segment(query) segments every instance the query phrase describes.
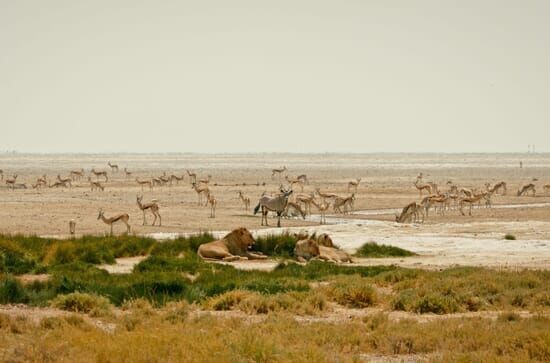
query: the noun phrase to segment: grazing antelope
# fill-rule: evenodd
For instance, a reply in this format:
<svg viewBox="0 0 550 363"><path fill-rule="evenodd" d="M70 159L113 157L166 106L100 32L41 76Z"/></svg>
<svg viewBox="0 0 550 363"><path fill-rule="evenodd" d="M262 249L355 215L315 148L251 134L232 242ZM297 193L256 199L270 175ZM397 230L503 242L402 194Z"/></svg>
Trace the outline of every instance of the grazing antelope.
<svg viewBox="0 0 550 363"><path fill-rule="evenodd" d="M4 178L4 173L2 169L0 169L0 180L3 180Z"/></svg>
<svg viewBox="0 0 550 363"><path fill-rule="evenodd" d="M92 175L93 173L97 179L101 176L105 178L105 182L109 181L108 180L107 172L105 171L96 171L93 167L91 170Z"/></svg>
<svg viewBox="0 0 550 363"><path fill-rule="evenodd" d="M433 193L432 186L429 184L419 184L420 179L417 178L417 179L414 184L414 185L419 192L421 197L422 195L422 191L427 191L428 195L431 195Z"/></svg>
<svg viewBox="0 0 550 363"><path fill-rule="evenodd" d="M548 195L550 192L550 184L546 184L543 186L545 195Z"/></svg>
<svg viewBox="0 0 550 363"><path fill-rule="evenodd" d="M202 198L203 194L204 194L206 198L207 198L210 193L210 191L208 187L204 185L197 185L195 182L194 184L193 182L192 187L198 195L198 204L199 206L202 205ZM206 199L206 203L208 202L208 200ZM206 204L205 205L206 206L207 204Z"/></svg>
<svg viewBox="0 0 550 363"><path fill-rule="evenodd" d="M209 194L211 193L207 194L207 205L211 206L210 207L210 218L215 218L215 213L217 202L216 198L211 194Z"/></svg>
<svg viewBox="0 0 550 363"><path fill-rule="evenodd" d="M111 172L118 172L119 170L119 169L118 165L114 164L111 164L109 160L107 164L111 168Z"/></svg>
<svg viewBox="0 0 550 363"><path fill-rule="evenodd" d="M469 204L469 216L471 216L472 208L475 203L477 203L487 196L488 192L482 192L484 193L477 194L472 197L468 197L462 198L459 201L459 207L460 211L463 216L465 215L464 213L463 208L465 204Z"/></svg>
<svg viewBox="0 0 550 363"><path fill-rule="evenodd" d="M293 189L295 184L297 184L300 186L302 193L303 191L304 185L302 180L298 179L289 179L289 178L286 174L285 178L286 180L290 185L291 189Z"/></svg>
<svg viewBox="0 0 550 363"><path fill-rule="evenodd" d="M80 169L82 170L71 170L69 174L69 177L74 181L81 180L82 177L84 177L84 169Z"/></svg>
<svg viewBox="0 0 550 363"><path fill-rule="evenodd" d="M136 176L136 181L140 186L141 184L141 190L143 191L144 186L146 186L147 185L151 191L153 188L153 182L150 180L145 180L143 181L139 180Z"/></svg>
<svg viewBox="0 0 550 363"><path fill-rule="evenodd" d="M190 178L190 182L193 184L194 183L196 183L196 173L192 172L191 172L188 170L186 170L187 173Z"/></svg>
<svg viewBox="0 0 550 363"><path fill-rule="evenodd" d="M152 224L154 226L158 216L159 222L159 228L162 224L162 221L161 216L159 210L159 206L156 201L157 200L152 200L152 202L150 203L142 204L142 202L143 196L142 196L137 195L136 198L137 203L138 207L142 210L143 214L143 225L147 225L146 219L146 215L145 215L147 210L150 210L154 217L154 220Z"/></svg>
<svg viewBox="0 0 550 363"><path fill-rule="evenodd" d="M260 198L258 205L254 208L254 215L256 215L260 209L262 213L261 222L262 227L265 219L265 225L268 226L267 216L268 212L272 211L276 213L278 218L277 226L280 227L280 222L281 216L285 209L288 202L288 197L294 192L291 190L286 191L281 188L281 194L275 197L271 197L264 195Z"/></svg>
<svg viewBox="0 0 550 363"><path fill-rule="evenodd" d="M474 193L471 189L465 188L460 188L459 193L459 195L463 196L467 198L472 198L474 197Z"/></svg>
<svg viewBox="0 0 550 363"><path fill-rule="evenodd" d="M112 237L113 231L113 224L119 222L121 222L126 225L128 235L130 232L130 226L128 222L129 220L129 215L125 213L119 214L114 216L110 218L106 218L102 209L99 209L99 211L97 219L101 219L104 223L110 226L110 234Z"/></svg>
<svg viewBox="0 0 550 363"><path fill-rule="evenodd" d="M12 178L6 179L5 182L7 186L12 188L13 190L18 176L16 173Z"/></svg>
<svg viewBox="0 0 550 363"><path fill-rule="evenodd" d="M49 183L49 188L57 188L61 187L66 188L68 187L67 184L61 181L56 181L50 184Z"/></svg>
<svg viewBox="0 0 550 363"><path fill-rule="evenodd" d="M128 170L125 166L124 170L126 179L130 178L132 176L132 172L128 171Z"/></svg>
<svg viewBox="0 0 550 363"><path fill-rule="evenodd" d="M351 190L349 189L354 188L354 191L357 192L357 189L361 180L361 178L358 178L354 181L352 181L348 182L348 187L347 185L348 191L349 193L350 191Z"/></svg>
<svg viewBox="0 0 550 363"><path fill-rule="evenodd" d="M279 181L283 172L287 171L287 170L286 166L283 166L283 168L276 169L272 169L272 173L271 178L273 179L277 174L279 177Z"/></svg>
<svg viewBox="0 0 550 363"><path fill-rule="evenodd" d="M320 214L320 224L326 224L326 211L329 209L330 205L331 204L323 200L319 205L314 199L310 202L319 210Z"/></svg>
<svg viewBox="0 0 550 363"><path fill-rule="evenodd" d="M76 221L73 219L72 218L69 222L69 232L71 236L74 236L76 227Z"/></svg>
<svg viewBox="0 0 550 363"><path fill-rule="evenodd" d="M99 189L100 191L104 191L104 186L98 181L92 181L90 176L89 178L88 176L88 180L90 184L91 190L92 192Z"/></svg>
<svg viewBox="0 0 550 363"><path fill-rule="evenodd" d="M517 192L517 196L521 196L524 194L525 194L530 191L531 192L533 197L535 197L536 193L536 189L534 184L530 183L525 185Z"/></svg>
<svg viewBox="0 0 550 363"><path fill-rule="evenodd" d="M286 206L282 214L282 216L287 218L292 217L296 217L301 216L305 221L305 216L306 216L299 204L288 201Z"/></svg>
<svg viewBox="0 0 550 363"><path fill-rule="evenodd" d="M411 223L409 222L416 223L418 220L418 215L421 214L422 216L422 224L425 218L424 209L420 203L412 202L403 208L401 214L396 214L396 222L399 223Z"/></svg>
<svg viewBox="0 0 550 363"><path fill-rule="evenodd" d="M296 201L304 204L305 212L307 214L311 214L311 205L314 198L314 193L311 193L308 195L301 194L296 196Z"/></svg>
<svg viewBox="0 0 550 363"><path fill-rule="evenodd" d="M490 187L490 183L486 183L486 191L497 194L502 190L502 195L506 195L507 191L507 184L503 181L496 184L492 187Z"/></svg>
<svg viewBox="0 0 550 363"><path fill-rule="evenodd" d="M295 179L301 180L304 184L308 184L309 182L306 174L302 174L300 175Z"/></svg>
<svg viewBox="0 0 550 363"><path fill-rule="evenodd" d="M250 208L250 198L246 196L239 190L238 193L238 195L244 206L245 211L246 211L247 213Z"/></svg>
<svg viewBox="0 0 550 363"><path fill-rule="evenodd" d="M353 205L355 198L355 193L351 194L353 195L344 198L342 197L337 197L335 198L333 208L334 212L346 214L350 211L353 211ZM343 211L339 208L343 207ZM350 209L348 212L348 205Z"/></svg>
<svg viewBox="0 0 550 363"><path fill-rule="evenodd" d="M163 185L163 181L159 178L152 177L151 180L152 185L154 186L156 185L161 186Z"/></svg>
<svg viewBox="0 0 550 363"><path fill-rule="evenodd" d="M70 187L72 187L72 181L71 183L72 179L70 177L68 178L61 178L60 174L57 175L57 180L64 183Z"/></svg>

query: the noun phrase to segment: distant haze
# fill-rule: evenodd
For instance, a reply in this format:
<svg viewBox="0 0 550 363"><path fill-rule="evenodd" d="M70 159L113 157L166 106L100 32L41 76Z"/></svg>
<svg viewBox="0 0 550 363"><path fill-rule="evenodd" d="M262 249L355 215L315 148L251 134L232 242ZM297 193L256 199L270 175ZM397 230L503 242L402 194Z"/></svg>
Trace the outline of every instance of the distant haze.
<svg viewBox="0 0 550 363"><path fill-rule="evenodd" d="M550 1L441 1L321 1L260 1L75 1L0 1L0 149L33 152L286 152L494 152L527 151L527 145L535 144L538 151L550 151Z"/></svg>

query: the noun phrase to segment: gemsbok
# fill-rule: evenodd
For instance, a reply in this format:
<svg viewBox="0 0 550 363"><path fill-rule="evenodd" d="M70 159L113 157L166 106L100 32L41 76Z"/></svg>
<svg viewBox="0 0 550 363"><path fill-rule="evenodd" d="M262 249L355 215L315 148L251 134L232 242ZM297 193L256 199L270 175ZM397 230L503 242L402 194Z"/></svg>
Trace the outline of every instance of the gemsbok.
<svg viewBox="0 0 550 363"><path fill-rule="evenodd" d="M265 225L268 226L267 215L269 211L276 212L278 220L277 222L277 226L280 227L280 222L282 214L284 211L288 202L288 197L294 192L291 190L286 191L281 189L281 194L275 197L272 197L264 195L261 197L258 203L254 210L254 215L256 215L260 209L262 214L261 219L261 224L263 227L265 219Z"/></svg>

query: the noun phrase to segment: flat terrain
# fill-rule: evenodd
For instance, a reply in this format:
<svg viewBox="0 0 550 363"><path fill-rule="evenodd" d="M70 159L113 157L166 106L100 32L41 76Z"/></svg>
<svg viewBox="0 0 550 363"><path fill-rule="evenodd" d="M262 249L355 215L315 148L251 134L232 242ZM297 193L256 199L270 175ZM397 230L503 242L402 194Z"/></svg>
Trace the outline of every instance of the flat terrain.
<svg viewBox="0 0 550 363"><path fill-rule="evenodd" d="M4 179L17 173L19 183L26 183L29 189L9 190L2 181L0 189L0 232L46 235L63 237L68 235L68 220L75 219L77 223L77 234L104 234L109 227L96 218L101 207L107 217L122 212L129 213L133 233L165 238L183 233L210 231L221 233L242 225L261 234L260 217L244 210L236 192L240 190L249 197L252 209L263 192L276 192L281 184L288 185L284 178L271 177L271 169L286 165L290 179L305 173L310 180L302 192L311 194L316 188L343 196L348 196L347 183L356 178L361 178L353 215L328 215L329 226L319 226L315 215L305 219L283 220L283 228L316 230L329 232L337 244L351 252L366 241L390 244L408 249L422 255L402 261L391 259L386 262L418 267L435 268L459 264L550 269L550 196L545 196L543 186L550 183L550 155L540 154L290 154L211 155L183 154L52 155L1 154L0 167L4 172ZM461 216L458 211L449 211L443 216L432 213L423 225L401 225L394 223L394 213L408 203L420 199L413 183L421 171L425 181L434 181L445 191L449 180L461 187L484 189L484 184L507 181L508 195L493 197L494 209L475 208L472 216ZM209 208L197 205L197 194L191 187L186 170L195 171L199 180L211 175L210 189L218 201L216 218L209 218ZM86 176L68 189L56 188L33 189L29 186L41 175L46 174L49 182L53 182L57 174L67 178L70 170L85 169ZM142 213L136 205L136 194L144 194L144 201L158 200L163 221L162 227L142 226ZM135 178L146 179L160 175L185 175L184 182L170 186L157 186L151 191L137 185ZM109 181L105 183L105 191L91 191L88 179L91 168L108 171ZM517 188L533 180L537 188L537 196L516 197ZM107 165L108 161L119 166L120 172L112 173ZM518 240L508 241L503 238L506 233L514 235ZM115 225L115 233L123 233L123 225ZM131 177L125 177L124 168L132 172ZM276 224L276 219L270 219L271 228ZM148 213L149 224L153 217Z"/></svg>

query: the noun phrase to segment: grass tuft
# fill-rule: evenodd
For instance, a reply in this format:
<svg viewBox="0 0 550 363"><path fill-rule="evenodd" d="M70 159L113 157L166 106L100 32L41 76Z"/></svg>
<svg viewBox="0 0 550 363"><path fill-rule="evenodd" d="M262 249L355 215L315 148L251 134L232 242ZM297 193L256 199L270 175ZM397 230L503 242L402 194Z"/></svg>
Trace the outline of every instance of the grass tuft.
<svg viewBox="0 0 550 363"><path fill-rule="evenodd" d="M387 245L381 244L381 245L374 242L369 242L364 244L356 251L355 256L360 257L376 258L391 257L403 257L416 256L417 254L407 250L398 247Z"/></svg>

